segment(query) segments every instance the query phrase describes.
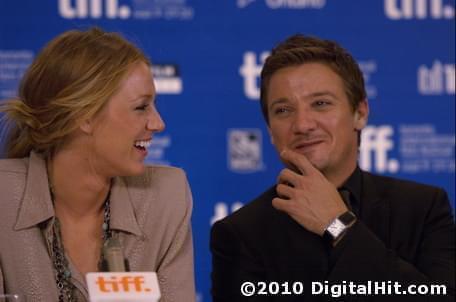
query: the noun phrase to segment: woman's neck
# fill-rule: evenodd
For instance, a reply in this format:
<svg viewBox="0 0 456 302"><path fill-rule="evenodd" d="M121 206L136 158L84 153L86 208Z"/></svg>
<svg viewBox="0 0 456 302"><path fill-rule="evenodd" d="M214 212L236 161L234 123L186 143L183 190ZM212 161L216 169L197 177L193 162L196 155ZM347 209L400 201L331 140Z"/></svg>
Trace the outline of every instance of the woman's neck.
<svg viewBox="0 0 456 302"><path fill-rule="evenodd" d="M102 175L98 172L90 158L82 155L75 151L62 150L49 159L47 163L48 173L48 180L53 194L55 211L57 216L62 218L78 220L98 217L103 210L103 206L110 189L111 182L110 178Z"/></svg>

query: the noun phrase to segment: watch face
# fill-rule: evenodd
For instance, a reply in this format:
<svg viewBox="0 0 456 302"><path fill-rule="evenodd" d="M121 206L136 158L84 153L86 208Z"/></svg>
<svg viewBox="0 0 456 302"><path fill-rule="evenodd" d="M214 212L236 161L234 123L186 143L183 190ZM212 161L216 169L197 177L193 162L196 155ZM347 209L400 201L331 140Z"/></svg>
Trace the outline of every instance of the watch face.
<svg viewBox="0 0 456 302"><path fill-rule="evenodd" d="M356 216L350 211L348 211L346 212L340 216L339 216L338 220L339 220L345 225L349 225L355 221L356 220Z"/></svg>
<svg viewBox="0 0 456 302"><path fill-rule="evenodd" d="M346 226L346 225L342 223L339 219L335 219L328 227L326 231L328 231L334 239L335 238L336 238L345 230Z"/></svg>

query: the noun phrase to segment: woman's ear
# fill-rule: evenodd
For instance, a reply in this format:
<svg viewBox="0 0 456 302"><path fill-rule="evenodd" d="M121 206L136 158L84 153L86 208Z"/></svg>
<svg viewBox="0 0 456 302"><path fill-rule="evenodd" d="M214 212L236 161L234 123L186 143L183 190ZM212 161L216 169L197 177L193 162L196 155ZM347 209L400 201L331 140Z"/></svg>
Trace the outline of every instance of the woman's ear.
<svg viewBox="0 0 456 302"><path fill-rule="evenodd" d="M86 134L91 135L93 131L93 123L91 119L86 119L82 121L79 126L80 130Z"/></svg>

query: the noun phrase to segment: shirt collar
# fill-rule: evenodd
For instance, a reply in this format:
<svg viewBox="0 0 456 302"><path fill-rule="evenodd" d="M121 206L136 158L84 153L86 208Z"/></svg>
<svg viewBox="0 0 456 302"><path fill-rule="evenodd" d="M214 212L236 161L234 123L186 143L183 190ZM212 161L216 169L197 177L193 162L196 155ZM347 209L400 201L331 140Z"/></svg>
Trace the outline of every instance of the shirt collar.
<svg viewBox="0 0 456 302"><path fill-rule="evenodd" d="M110 229L124 231L134 234L138 236L142 236L143 234L137 220L126 182L120 177L113 178L114 179L111 191L111 222Z"/></svg>
<svg viewBox="0 0 456 302"><path fill-rule="evenodd" d="M34 226L54 216L54 210L50 195L47 172L45 161L39 155L32 151L30 154L27 171L24 196L19 211L14 230L20 230Z"/></svg>
<svg viewBox="0 0 456 302"><path fill-rule="evenodd" d="M360 168L357 165L355 169L352 173L344 183L339 189L344 189L349 191L351 196L350 201L352 203L356 203L359 207L361 200L362 177Z"/></svg>
<svg viewBox="0 0 456 302"><path fill-rule="evenodd" d="M20 230L25 229L39 224L55 216L54 210L50 194L46 164L45 160L33 151L30 154L26 179L24 196L19 211L14 230ZM122 177L115 177L111 191L111 229L114 229L131 233L140 236L142 233L136 217L131 199L128 190L128 186Z"/></svg>

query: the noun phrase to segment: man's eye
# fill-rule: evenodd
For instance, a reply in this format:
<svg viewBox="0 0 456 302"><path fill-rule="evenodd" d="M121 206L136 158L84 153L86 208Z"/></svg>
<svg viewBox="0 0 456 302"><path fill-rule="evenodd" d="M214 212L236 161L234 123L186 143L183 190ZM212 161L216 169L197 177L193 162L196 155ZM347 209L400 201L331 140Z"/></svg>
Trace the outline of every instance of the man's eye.
<svg viewBox="0 0 456 302"><path fill-rule="evenodd" d="M323 100L319 100L314 102L314 106L319 107L325 106L331 104L327 101Z"/></svg>
<svg viewBox="0 0 456 302"><path fill-rule="evenodd" d="M280 114L287 113L289 110L288 109L283 107L278 107L280 108L276 108L274 111L275 114Z"/></svg>

